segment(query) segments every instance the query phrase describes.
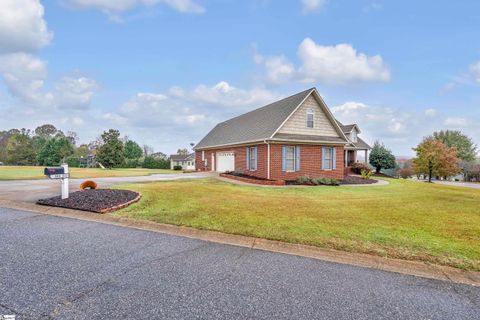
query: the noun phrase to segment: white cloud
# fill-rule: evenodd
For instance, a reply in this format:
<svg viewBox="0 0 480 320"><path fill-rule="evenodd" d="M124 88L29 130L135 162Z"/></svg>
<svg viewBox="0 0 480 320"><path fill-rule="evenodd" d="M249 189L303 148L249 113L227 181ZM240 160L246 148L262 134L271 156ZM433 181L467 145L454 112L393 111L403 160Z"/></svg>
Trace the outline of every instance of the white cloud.
<svg viewBox="0 0 480 320"><path fill-rule="evenodd" d="M262 64L265 69L266 80L270 83L283 83L288 81L295 76L296 71L294 65L287 60L284 56L274 56L266 58L256 52L254 55L254 61L258 64Z"/></svg>
<svg viewBox="0 0 480 320"><path fill-rule="evenodd" d="M94 93L98 88L98 84L95 80L84 77L75 78L71 77L64 77L56 84L54 94L56 106L63 109L65 108L72 109L82 109L86 108L90 105L92 97Z"/></svg>
<svg viewBox="0 0 480 320"><path fill-rule="evenodd" d="M95 80L84 77L75 78L73 77L64 77L54 85L54 90L48 92L45 88L45 82L47 78L47 66L46 62L26 53L14 53L8 54L0 55L0 73L11 96L26 107L39 109L44 108L75 109L82 109L86 108L90 105L92 97L98 87L98 85Z"/></svg>
<svg viewBox="0 0 480 320"><path fill-rule="evenodd" d="M469 68L469 72L471 76L476 83L480 84L480 61L476 61L478 62L471 64Z"/></svg>
<svg viewBox="0 0 480 320"><path fill-rule="evenodd" d="M279 96L264 88L243 89L235 87L224 81L222 81L212 86L200 85L190 90L186 90L178 87L173 87L169 90L169 94L173 97L187 101L194 104L206 106L210 108L214 107L224 109L225 106L228 113L237 110L244 110L249 107L257 107L263 104L274 101Z"/></svg>
<svg viewBox="0 0 480 320"><path fill-rule="evenodd" d="M26 53L13 53L9 54L0 55L0 72L11 95L19 99L23 102L29 104L45 105L51 103L51 96L43 93L42 90L44 85L44 81L47 75L47 66L45 62Z"/></svg>
<svg viewBox="0 0 480 320"><path fill-rule="evenodd" d="M311 38L305 38L298 47L298 55L301 65L297 68L283 55L269 57L265 57L258 53L254 44L253 49L253 59L255 63L263 67L264 80L270 83L284 83L293 80L305 83L340 84L345 84L357 82L378 81L386 82L390 80L390 71L383 61L381 55L368 56L364 53L360 53L349 44L339 44L335 46L324 46L316 44Z"/></svg>
<svg viewBox="0 0 480 320"><path fill-rule="evenodd" d="M62 0L61 2L67 6L76 9L96 9L101 11L108 15L112 19L117 21L122 19L118 16L123 12L144 6L152 6L163 3L177 11L184 13L191 13L200 14L205 12L205 8L198 4L192 0Z"/></svg>
<svg viewBox="0 0 480 320"><path fill-rule="evenodd" d="M2 0L0 3L0 53L10 53L23 51L26 52L32 52L48 44L52 38L52 33L47 29L47 25L44 19L44 9L39 0Z"/></svg>
<svg viewBox="0 0 480 320"><path fill-rule="evenodd" d="M368 106L363 103L350 101L338 106L336 106L331 108L332 113L339 113L348 114L357 110L364 109Z"/></svg>
<svg viewBox="0 0 480 320"><path fill-rule="evenodd" d="M467 121L465 118L457 117L450 117L446 119L445 119L444 123L446 126L453 127L463 127L467 125Z"/></svg>
<svg viewBox="0 0 480 320"><path fill-rule="evenodd" d="M436 110L432 108L429 108L424 111L425 116L430 117L434 117L437 113L437 111Z"/></svg>
<svg viewBox="0 0 480 320"><path fill-rule="evenodd" d="M359 53L349 44L339 44L335 46L323 46L316 44L310 37L303 40L298 49L298 54L303 64L298 70L304 82L317 82L333 84L342 84L350 82L363 81L390 81L390 72L380 55L375 55L370 57L363 53Z"/></svg>
<svg viewBox="0 0 480 320"><path fill-rule="evenodd" d="M175 9L181 12L189 13L193 13L200 14L205 12L205 8L198 4L190 0L164 0L166 4Z"/></svg>
<svg viewBox="0 0 480 320"><path fill-rule="evenodd" d="M460 75L452 76L450 81L445 85L441 88L440 92L444 94L450 93L454 89L460 85L466 85L471 86L480 85L480 60L471 64L466 71L462 72Z"/></svg>
<svg viewBox="0 0 480 320"><path fill-rule="evenodd" d="M363 7L363 11L366 13L369 13L375 11L381 10L383 7L384 6L380 3L376 2L373 2Z"/></svg>
<svg viewBox="0 0 480 320"><path fill-rule="evenodd" d="M326 4L327 2L327 0L302 0L302 10L305 14L313 12L322 10Z"/></svg>

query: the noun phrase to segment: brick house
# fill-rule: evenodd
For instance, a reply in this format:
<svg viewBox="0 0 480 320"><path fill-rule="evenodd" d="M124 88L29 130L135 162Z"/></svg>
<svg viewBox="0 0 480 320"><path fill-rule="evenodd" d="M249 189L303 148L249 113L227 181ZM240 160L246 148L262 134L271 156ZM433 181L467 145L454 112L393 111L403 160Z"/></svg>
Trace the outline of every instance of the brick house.
<svg viewBox="0 0 480 320"><path fill-rule="evenodd" d="M361 132L356 124L344 125L336 120L315 87L254 110L218 124L195 146L196 171L237 171L249 175L272 180L293 180L300 176L319 177L326 177L341 179L348 173L348 166L357 161L357 155L359 151L365 152L366 160L368 151L371 147L357 136Z"/></svg>

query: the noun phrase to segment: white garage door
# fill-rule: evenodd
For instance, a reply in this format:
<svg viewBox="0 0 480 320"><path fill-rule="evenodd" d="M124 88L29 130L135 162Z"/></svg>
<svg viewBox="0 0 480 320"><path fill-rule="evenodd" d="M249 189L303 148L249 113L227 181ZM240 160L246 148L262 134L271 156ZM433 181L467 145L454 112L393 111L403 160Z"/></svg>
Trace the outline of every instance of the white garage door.
<svg viewBox="0 0 480 320"><path fill-rule="evenodd" d="M235 169L235 159L234 152L217 152L216 155L216 171L221 172L230 171L234 171Z"/></svg>

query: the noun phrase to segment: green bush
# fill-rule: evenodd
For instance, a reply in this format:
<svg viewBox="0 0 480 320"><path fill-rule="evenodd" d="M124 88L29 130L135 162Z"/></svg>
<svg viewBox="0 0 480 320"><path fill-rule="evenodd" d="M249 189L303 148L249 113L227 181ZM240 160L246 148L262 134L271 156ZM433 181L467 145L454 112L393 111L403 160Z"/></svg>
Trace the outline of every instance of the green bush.
<svg viewBox="0 0 480 320"><path fill-rule="evenodd" d="M362 170L361 173L361 177L364 179L370 179L372 175L372 171L370 170Z"/></svg>
<svg viewBox="0 0 480 320"><path fill-rule="evenodd" d="M338 186L339 182L335 179L333 179L325 177L320 177L311 179L311 178L305 176L301 176L296 179L297 184L310 185L323 185Z"/></svg>
<svg viewBox="0 0 480 320"><path fill-rule="evenodd" d="M182 170L182 166L180 165L175 165L173 168L173 169L179 171L177 170Z"/></svg>
<svg viewBox="0 0 480 320"><path fill-rule="evenodd" d="M315 178L311 180L314 185L326 185L335 186L339 185L339 182L335 179L328 178L324 177L318 177L320 178Z"/></svg>
<svg viewBox="0 0 480 320"><path fill-rule="evenodd" d="M357 162L351 166L352 171L357 174L361 174L361 172L365 170L366 171L372 171L370 167L366 164Z"/></svg>
<svg viewBox="0 0 480 320"><path fill-rule="evenodd" d="M170 169L170 161L162 159L149 156L146 156L143 163L143 168L156 169Z"/></svg>
<svg viewBox="0 0 480 320"><path fill-rule="evenodd" d="M296 181L299 184L305 184L307 185L312 183L310 178L306 176L301 176L297 178Z"/></svg>
<svg viewBox="0 0 480 320"><path fill-rule="evenodd" d="M66 158L65 161L69 166L70 167L79 167L80 165L80 159L78 157L72 156L70 156Z"/></svg>

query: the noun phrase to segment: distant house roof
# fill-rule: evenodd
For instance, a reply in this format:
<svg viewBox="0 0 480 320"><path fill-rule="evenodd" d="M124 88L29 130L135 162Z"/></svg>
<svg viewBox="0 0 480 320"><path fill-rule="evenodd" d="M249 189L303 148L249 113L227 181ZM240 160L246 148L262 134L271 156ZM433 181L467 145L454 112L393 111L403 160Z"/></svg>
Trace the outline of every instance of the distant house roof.
<svg viewBox="0 0 480 320"><path fill-rule="evenodd" d="M194 153L190 153L192 154L185 154L187 155L181 154L174 154L170 155L170 160L175 161L189 161L193 160L195 156Z"/></svg>
<svg viewBox="0 0 480 320"><path fill-rule="evenodd" d="M233 118L218 124L194 147L196 149L260 141L275 138L279 138L279 134L275 135L276 131L280 128L285 121L310 94L315 93L321 99L315 88L311 88L275 102L249 112ZM344 137L340 138L334 142L346 143L347 141L342 132L338 133ZM319 138L310 136L309 141ZM337 125L338 131L342 129Z"/></svg>
<svg viewBox="0 0 480 320"><path fill-rule="evenodd" d="M167 157L167 155L161 152L155 152L157 153L153 153L149 156L157 158L166 159Z"/></svg>

